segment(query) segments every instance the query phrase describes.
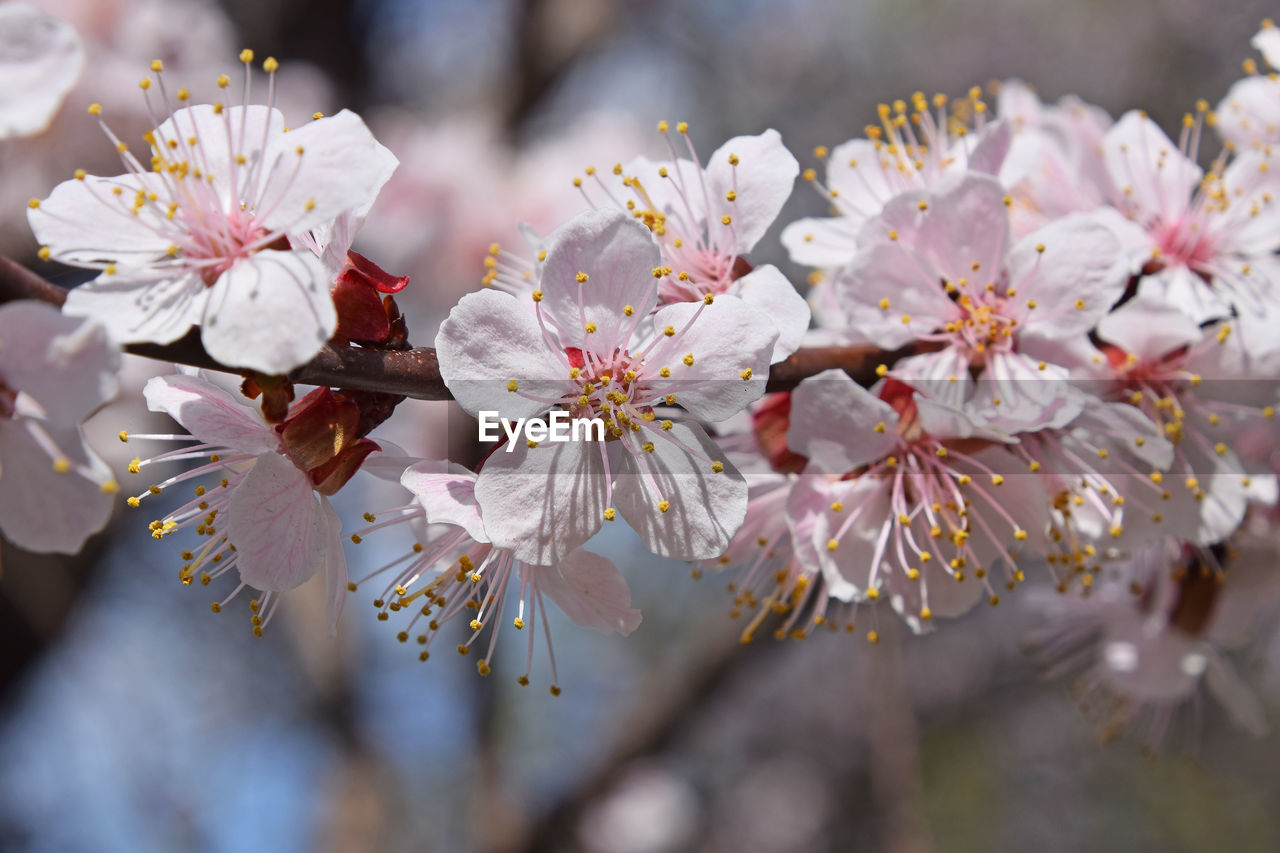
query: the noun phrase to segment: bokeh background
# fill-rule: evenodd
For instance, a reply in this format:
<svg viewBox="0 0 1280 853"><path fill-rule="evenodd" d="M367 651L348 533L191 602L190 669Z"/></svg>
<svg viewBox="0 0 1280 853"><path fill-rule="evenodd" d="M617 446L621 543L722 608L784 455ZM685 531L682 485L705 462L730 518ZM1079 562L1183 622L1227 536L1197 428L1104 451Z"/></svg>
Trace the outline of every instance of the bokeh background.
<svg viewBox="0 0 1280 853"><path fill-rule="evenodd" d="M1074 699L1070 677L1049 680L1024 642L1039 616L1017 598L918 638L881 619L879 646L844 634L740 646L723 577L690 578L689 566L653 559L625 529L592 543L622 567L645 622L627 641L553 623L563 696L552 698L544 659L527 689L515 683L524 649L504 636L492 677L478 678L472 660L439 653L423 665L358 594L335 639L325 636L319 590L303 588L259 640L239 614L209 615L209 591L180 586L174 548L152 542L140 518L124 514L78 558L40 558L4 546L0 594L0 849L44 851L585 851L593 853L684 851L1280 850L1280 738L1249 739L1207 700L1182 709L1158 751L1129 736L1104 744L1102 722ZM389 270L414 277L402 300L416 344L428 344L453 301L478 284L490 242L514 243L521 220L544 232L582 206L569 181L585 167L661 152L657 120L687 120L704 156L728 136L776 127L805 166L812 147L859 135L879 101L1020 77L1050 100L1072 92L1117 114L1140 105L1169 128L1200 96L1216 103L1236 77L1267 3L1190 0L689 0L35 0L79 28L88 50L87 73L46 135L0 146L0 250L34 265L34 247L20 209L78 166L111 174L113 151L84 115L85 104L102 101L121 135L136 139L147 123L135 83L153 57L199 98L245 45L280 59L279 104L294 121L346 106L360 111L403 164L370 218L359 247ZM443 454L451 419L446 405L406 404L386 434L415 453ZM120 466L136 449L109 446L117 430L148 428L135 389L160 367L131 359L125 373L135 393L97 415L92 429ZM1236 660L1280 723L1280 681L1257 650ZM348 515L401 502L392 489L356 483L339 498ZM404 546L390 537L352 549L353 573ZM802 285L805 272L787 263L774 231L752 260L778 263ZM822 211L820 199L800 185L782 221Z"/></svg>

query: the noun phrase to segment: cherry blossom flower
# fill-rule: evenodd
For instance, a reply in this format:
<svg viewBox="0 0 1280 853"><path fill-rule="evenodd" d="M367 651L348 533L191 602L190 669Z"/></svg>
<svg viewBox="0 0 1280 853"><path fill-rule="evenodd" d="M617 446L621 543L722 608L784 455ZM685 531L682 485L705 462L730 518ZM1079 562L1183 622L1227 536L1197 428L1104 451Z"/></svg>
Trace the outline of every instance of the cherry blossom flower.
<svg viewBox="0 0 1280 853"><path fill-rule="evenodd" d="M1073 339L1089 332L1123 292L1127 276L1119 244L1109 230L1086 214L1063 218L1016 241L1011 238L1007 195L995 179L970 172L948 190L929 197L900 196L872 226L882 233L881 241L866 247L836 283L854 325L873 343L890 349L921 341L931 350L897 361L892 374L906 382L930 382L928 392L956 407L969 403L987 418L998 412L1006 425L1036 428L1075 402L1064 368L1025 352L1024 339L1049 340ZM984 382L972 383L971 372Z"/></svg>
<svg viewBox="0 0 1280 853"><path fill-rule="evenodd" d="M658 162L642 157L613 167L611 175L603 176L593 167L574 181L592 207L612 206L626 211L649 227L660 247L663 264L675 272L660 280L658 305L701 301L706 295L732 294L772 315L780 333L771 360L776 362L790 355L798 346L810 321L810 309L794 287L774 265L752 268L746 258L777 217L790 194L800 167L772 128L757 136L737 136L720 145L703 167L683 122L675 128L688 156L681 156L665 121L658 124L672 159Z"/></svg>
<svg viewBox="0 0 1280 853"><path fill-rule="evenodd" d="M1279 391L1276 344L1268 342L1265 318L1245 315L1236 320L1202 328L1180 310L1150 293L1142 293L1102 319L1095 333L1102 345L1097 349L1087 341L1073 352L1057 356L1091 393L1104 401L1129 403L1154 424L1171 445L1172 455L1167 465L1152 465L1141 504L1150 510L1146 518L1129 516L1151 532L1175 531L1180 538L1206 546L1221 541L1240 525L1250 501L1275 502L1275 477L1264 471L1253 471L1235 451L1233 436L1244 423L1271 420ZM1128 489L1126 496L1132 500L1139 492Z"/></svg>
<svg viewBox="0 0 1280 853"><path fill-rule="evenodd" d="M248 586L265 593L250 603L254 633L260 635L285 593L320 573L325 578L329 624L334 630L346 594L347 566L341 540L341 521L328 500L379 446L367 439L355 438L354 414L323 388L296 404L282 425L267 424L258 412L213 383L195 376L177 375L150 379L143 391L151 410L166 413L189 431L191 435L120 435L122 440L184 441L181 448L130 464L131 473L161 463L194 462L195 466L158 482L128 501L131 506L175 487L197 481L192 497L150 525L154 539L162 539L193 528L200 544L183 548L180 578L185 585L197 580L203 585L235 569L240 581L229 595L211 606L216 614Z"/></svg>
<svg viewBox="0 0 1280 853"><path fill-rule="evenodd" d="M865 225L877 218L891 200L905 192L929 192L943 188L947 182L969 171L995 176L999 171L1009 143L1009 131L1005 122L987 121L987 106L976 87L965 98L952 102L944 95L935 95L931 105L922 93L913 94L910 108L901 100L879 106L880 126L869 125L866 138L850 140L830 150L820 146L815 153L827 161L825 184L818 182L815 170L806 170L803 177L814 184L833 208L833 215L825 218L805 218L789 224L781 237L794 262L832 271L851 263L864 242L860 233Z"/></svg>
<svg viewBox="0 0 1280 853"><path fill-rule="evenodd" d="M1229 316L1233 307L1250 312L1264 311L1273 300L1273 283L1280 279L1280 268L1274 256L1280 245L1280 206L1272 202L1280 187L1267 150L1243 151L1228 162L1225 150L1206 173L1196 164L1205 106L1202 102L1196 117L1186 116L1180 143L1176 146L1154 122L1138 111L1127 113L1103 138L1104 161L1117 191L1113 204L1137 226L1119 235L1144 275L1141 285L1201 323Z"/></svg>
<svg viewBox="0 0 1280 853"><path fill-rule="evenodd" d="M157 127L146 136L151 145L150 172L102 122L103 130L118 148L128 173L108 179L82 173L58 186L47 200L32 200L28 217L46 258L101 271L96 279L72 291L65 309L69 314L99 316L121 342L171 342L198 323L206 351L222 363L272 374L283 373L307 361L334 332L336 317L329 289L331 278L312 250L291 250L289 239L328 225L347 211L366 209L396 165L395 158L376 142L358 116L345 111L286 133L283 116L273 107L275 59L265 60L270 92L266 106L249 103L252 52L244 51L245 78L242 106L207 104L171 109L190 100L186 89L168 92L158 59L141 85ZM230 83L224 74L217 83L225 89Z"/></svg>
<svg viewBox="0 0 1280 853"><path fill-rule="evenodd" d="M528 685L540 615L552 673L551 693L560 694L548 619L548 599L577 625L628 636L641 622L641 613L630 607L630 592L620 572L608 558L577 548L550 565L533 565L519 559L511 549L495 546L488 538L476 494L477 475L454 463L422 461L405 468L400 482L414 495L410 504L365 515L370 525L351 536L357 544L373 531L404 524L414 528L418 540L409 551L369 574L359 585L383 575L390 577L374 603L383 622L402 611L411 614L396 637L404 644L413 636L420 647L419 660L427 661L432 643L445 623L465 616L473 633L456 651L465 655L488 629L489 640L485 656L476 663L479 674L488 676L510 594L519 586L511 624L528 637L525 668L517 682ZM347 587L355 592L357 582Z"/></svg>
<svg viewBox="0 0 1280 853"><path fill-rule="evenodd" d="M721 553L745 512L746 484L699 425L661 416L664 408L680 406L692 417L712 421L727 419L761 395L778 331L768 317L736 297L707 295L701 303L672 303L653 312L662 279L669 274L648 229L618 210L599 210L578 215L551 237L533 314L510 294L487 290L465 296L442 325L436 344L442 377L462 407L472 415L491 410L511 419L534 416L559 406L576 418L602 418L607 440L558 443L517 442L486 459L475 490L491 540L531 564L548 564L564 557L620 513L655 553L679 559L704 559Z"/></svg>
<svg viewBox="0 0 1280 853"><path fill-rule="evenodd" d="M80 38L71 26L25 2L13 2L0 5L0 140L37 134L46 129L80 74L84 63L84 53Z"/></svg>
<svg viewBox="0 0 1280 853"><path fill-rule="evenodd" d="M811 547L831 595L844 601L876 600L887 591L895 608L916 631L926 628L934 616L959 616L985 595L993 605L1001 599L987 571L995 564L1004 564L1009 590L1023 575L1016 567L1015 549L1039 545L1049 525L1048 502L1040 482L1004 445L1011 438L976 425L959 412L931 401L901 381L889 378L867 392L841 371L827 370L803 381L794 393L789 445L810 463L790 492L788 514L811 522Z"/></svg>
<svg viewBox="0 0 1280 853"><path fill-rule="evenodd" d="M1082 646L1089 651L1093 662L1079 680L1081 703L1099 712L1107 735L1130 729L1157 746L1169 732L1179 708L1196 698L1203 684L1238 726L1257 737L1269 730L1259 700L1238 676L1224 652L1242 646L1280 603L1280 585L1276 581L1273 537L1244 532L1229 545L1210 547L1190 545L1167 537L1156 541L1110 572L1109 576L1082 598L1057 596L1041 606L1050 623L1035 632L1030 640L1050 665L1068 658Z"/></svg>
<svg viewBox="0 0 1280 853"><path fill-rule="evenodd" d="M54 307L21 300L0 307L0 532L13 543L29 551L77 553L89 535L102 529L109 518L118 486L107 467L83 441L79 423L115 395L120 357L101 327L90 321L63 317Z"/></svg>

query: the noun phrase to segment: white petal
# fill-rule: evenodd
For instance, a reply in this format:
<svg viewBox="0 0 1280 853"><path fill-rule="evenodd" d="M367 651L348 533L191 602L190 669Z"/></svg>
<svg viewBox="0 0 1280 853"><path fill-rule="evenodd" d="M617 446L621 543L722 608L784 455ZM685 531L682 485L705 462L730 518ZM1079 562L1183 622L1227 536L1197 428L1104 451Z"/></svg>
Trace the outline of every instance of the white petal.
<svg viewBox="0 0 1280 853"><path fill-rule="evenodd" d="M536 565L551 565L586 542L603 525L606 506L607 482L601 457L601 445L593 442L544 443L531 450L524 441L517 441L509 453L504 447L487 458L477 480L475 492L490 540L495 546L511 550L518 559Z"/></svg>
<svg viewBox="0 0 1280 853"><path fill-rule="evenodd" d="M818 563L832 595L845 601L864 600L871 583L871 573L878 553L882 562L889 551L881 544L887 528L891 524L890 481L859 477L852 480L835 482L818 487L823 501L820 509L815 516L812 537ZM883 561L875 581L878 588L893 573ZM853 512L858 514L857 521L839 537L841 529ZM842 508L838 513L831 508L837 502ZM830 543L837 539L837 548L831 549ZM801 481L812 479L807 475L801 475Z"/></svg>
<svg viewBox="0 0 1280 853"><path fill-rule="evenodd" d="M905 345L922 334L931 333L959 314L959 309L946 296L940 282L943 276L922 263L922 259L905 246L894 241L873 245L861 252L850 267L832 282L842 302L849 306L849 320L855 329L877 345L890 349Z"/></svg>
<svg viewBox="0 0 1280 853"><path fill-rule="evenodd" d="M887 456L898 442L897 427L899 419L893 408L858 385L842 370L830 369L805 379L792 393L790 422L787 435L787 445L824 471L834 474L841 474Z"/></svg>
<svg viewBox="0 0 1280 853"><path fill-rule="evenodd" d="M73 425L116 394L120 361L119 350L109 342L105 330L98 324L62 315L52 306L25 300L0 306L0 374L8 388L29 393L40 402L48 419Z"/></svg>
<svg viewBox="0 0 1280 853"><path fill-rule="evenodd" d="M1167 302L1149 290L1139 294L1100 320L1097 330L1098 337L1136 356L1144 363L1153 363L1182 348L1198 343L1204 336L1198 324L1177 306Z"/></svg>
<svg viewBox="0 0 1280 853"><path fill-rule="evenodd" d="M270 156L272 140L283 135L284 117L279 111L259 104L226 107L219 112L210 104L198 104L177 110L154 130L157 141L166 155L170 154L170 142L177 143L174 156L190 160L193 167L198 168L217 194L223 214L238 213L242 202L260 216L264 211L254 205L257 198L251 190L263 180L264 156ZM188 140L194 137L197 145L189 146ZM287 167L291 172L294 165L291 161Z"/></svg>
<svg viewBox="0 0 1280 853"><path fill-rule="evenodd" d="M551 567L525 566L522 571L533 576L536 588L548 596L578 626L629 635L641 622L641 612L630 607L631 594L623 576L610 560L588 551L577 549Z"/></svg>
<svg viewBox="0 0 1280 853"><path fill-rule="evenodd" d="M653 270L661 264L659 249L647 227L612 207L578 214L550 235L541 281L544 298L541 306L559 330L560 342L567 347L577 347L612 356L615 349L627 345L627 329L633 329L640 318L646 317L656 304L658 292ZM588 323L595 324L596 331L588 334L585 330ZM580 284L577 279L579 274L586 274L587 280ZM630 318L624 310L629 304L633 310Z"/></svg>
<svg viewBox="0 0 1280 853"><path fill-rule="evenodd" d="M275 453L265 453L257 458L249 472L236 488L229 505L227 533L237 552L240 577L245 584L263 591L286 591L300 585L328 564L332 536L327 508L318 500L306 475L285 458Z"/></svg>
<svg viewBox="0 0 1280 853"><path fill-rule="evenodd" d="M1263 54L1264 60L1273 68L1280 68L1280 30L1273 26L1264 26L1252 37L1250 45Z"/></svg>
<svg viewBox="0 0 1280 853"><path fill-rule="evenodd" d="M406 469L401 476L401 484L412 492L426 512L426 521L431 524L450 524L462 527L473 540L482 543L488 542L475 494L477 475L457 463L431 460L421 462Z"/></svg>
<svg viewBox="0 0 1280 853"><path fill-rule="evenodd" d="M1020 239L1009 257L1009 283L1018 290L1018 300L1034 299L1038 307L1023 313L1024 323L1043 338L1060 338L1082 335L1091 330L1123 293L1128 277L1119 242L1110 231L1086 213L1060 219Z"/></svg>
<svg viewBox="0 0 1280 853"><path fill-rule="evenodd" d="M32 135L42 131L47 127L78 78L84 63L83 47L74 29L66 23L24 2L0 4L0 139Z"/></svg>
<svg viewBox="0 0 1280 853"><path fill-rule="evenodd" d="M202 340L209 354L225 365L246 368L269 374L284 374L310 360L332 335L336 326L336 315L323 263L309 252L266 250L237 262L220 277L211 290L202 324Z"/></svg>
<svg viewBox="0 0 1280 853"><path fill-rule="evenodd" d="M442 378L461 407L475 417L482 411L496 411L511 419L537 415L548 410L550 405L509 390L509 383L514 380L518 390L540 399L558 399L575 388L568 376L568 363L557 358L539 327L537 318L521 306L515 297L496 291L487 290L467 294L454 307L440 328L435 344Z"/></svg>
<svg viewBox="0 0 1280 853"><path fill-rule="evenodd" d="M198 275L185 273L176 278L131 278L121 275L103 275L70 291L62 311L69 316L92 318L104 326L111 337L121 343L146 342L162 344L177 340L202 319L208 302L209 290Z"/></svg>
<svg viewBox="0 0 1280 853"><path fill-rule="evenodd" d="M326 527L322 569L326 592L326 619L331 637L335 634L348 590L348 571L341 533L342 525L328 498L322 496L319 501Z"/></svg>
<svg viewBox="0 0 1280 853"><path fill-rule="evenodd" d="M655 452L628 454L623 457L615 491L617 509L654 554L674 559L693 560L715 558L723 552L741 524L747 508L747 484L741 474L725 460L723 452L698 425L677 424L670 430L653 438ZM723 471L715 474L709 460L697 458L666 438L668 436L709 459L724 462ZM659 504L662 499L668 501L668 510L662 513Z"/></svg>
<svg viewBox="0 0 1280 853"><path fill-rule="evenodd" d="M1268 74L1245 77L1233 84L1215 112L1218 117L1218 129L1223 137L1241 146L1280 141L1280 81L1272 80Z"/></svg>
<svg viewBox="0 0 1280 853"><path fill-rule="evenodd" d="M107 480L107 475L98 482L82 476L75 469L58 474L49 455L33 437L31 431L41 427L24 417L0 419L0 532L15 545L33 552L77 553L89 535L103 529L110 515L114 498L101 490L100 483ZM60 448L69 457L88 458L94 468L106 469L104 465L87 452L76 433L71 440L63 440Z"/></svg>
<svg viewBox="0 0 1280 853"><path fill-rule="evenodd" d="M1126 213L1136 220L1143 221L1155 216L1172 217L1181 215L1188 207L1191 194L1204 173L1197 165L1186 158L1153 121L1138 111L1131 111L1123 116L1105 135L1102 143L1105 163L1113 183L1124 195Z"/></svg>
<svg viewBox="0 0 1280 853"><path fill-rule="evenodd" d="M254 454L276 452L282 444L274 429L264 421L258 411L221 388L197 377L180 374L150 378L143 391L149 410L168 414L202 442L218 446L226 446L241 452Z"/></svg>
<svg viewBox="0 0 1280 853"><path fill-rule="evenodd" d="M772 319L778 330L778 338L774 345L770 361L776 363L788 357L800 346L811 320L811 310L808 303L791 282L775 266L767 265L755 269L747 275L735 281L733 288L730 292L742 298L748 305L759 308Z"/></svg>
<svg viewBox="0 0 1280 853"><path fill-rule="evenodd" d="M138 192L154 192L166 201L170 193L158 176L128 174L109 178L89 176L82 180L68 180L57 185L51 194L36 207L27 209L28 221L38 241L49 248L54 259L71 263L86 264L114 262L120 267L119 274L123 279L132 269L145 270L149 262L164 258L173 241L167 234L173 232L173 225L164 219L163 209L159 204L145 205L137 215L133 213L132 205ZM118 197L112 190L120 190Z"/></svg>
<svg viewBox="0 0 1280 853"><path fill-rule="evenodd" d="M676 303L661 309L653 315L654 328L661 329L671 325L678 333L669 339L660 333L645 356L647 384L658 396L674 392L679 403L695 417L711 421L723 420L740 411L763 395L778 331L770 315L734 296L720 295L710 306L694 303ZM671 379L662 379L654 375L664 366L671 370ZM743 379L744 370L749 370L748 379ZM685 360L692 354L692 364Z"/></svg>
<svg viewBox="0 0 1280 853"><path fill-rule="evenodd" d="M1004 204L1005 190L994 178L969 172L959 183L933 198L918 231L915 242L918 252L930 261L926 268L947 281L958 283L963 278L979 287L997 278L1010 245L1009 209Z"/></svg>
<svg viewBox="0 0 1280 853"><path fill-rule="evenodd" d="M354 211L359 215L368 210L398 165L396 157L377 141L359 116L346 109L336 114L309 122L289 132L274 136L268 148L268 163L273 164L257 198L264 225L271 229L283 229L293 232L303 231L334 219L344 212Z"/></svg>
<svg viewBox="0 0 1280 853"><path fill-rule="evenodd" d="M776 130L770 129L756 136L741 136L730 139L712 154L706 166L708 189L712 196L708 227L717 246L734 248L739 255L748 253L762 237L776 218L790 195L799 170L798 162L783 144L780 134ZM732 220L729 226L721 225L720 217L728 215ZM736 193L735 201L729 202L726 197L732 191ZM731 164L731 157L737 157L737 166Z"/></svg>
<svg viewBox="0 0 1280 853"><path fill-rule="evenodd" d="M780 241L788 251L791 261L796 264L822 268L831 268L843 266L851 262L857 253L857 237L860 221L845 217L831 217L823 218L809 217L792 222L783 229Z"/></svg>

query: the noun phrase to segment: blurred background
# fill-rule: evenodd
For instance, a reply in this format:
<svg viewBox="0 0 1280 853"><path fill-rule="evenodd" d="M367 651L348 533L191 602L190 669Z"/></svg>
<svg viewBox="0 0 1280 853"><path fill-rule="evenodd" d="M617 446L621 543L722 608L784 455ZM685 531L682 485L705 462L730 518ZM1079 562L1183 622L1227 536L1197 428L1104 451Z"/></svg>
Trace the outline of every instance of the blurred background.
<svg viewBox="0 0 1280 853"><path fill-rule="evenodd" d="M336 638L325 636L320 589L294 594L261 640L238 614L209 615L210 591L179 585L175 548L151 540L140 517L123 515L78 558L41 558L4 546L0 584L0 849L44 851L559 851L614 853L702 851L1280 850L1280 738L1249 739L1208 700L1182 708L1158 752L1129 737L1104 744L1102 722L1074 699L1070 678L1046 681L1022 646L1038 612L1013 600L917 638L881 617L879 645L842 634L740 646L724 577L691 578L688 566L650 557L626 529L591 543L622 567L645 621L625 642L552 621L563 696L551 697L545 659L536 663L531 687L516 685L524 648L503 636L491 677L477 677L473 660L440 653L424 664L372 615L368 594L354 596ZM1267 3L1190 0L786 0L34 0L79 29L89 55L84 78L47 134L0 145L0 249L34 266L34 248L21 208L79 167L112 175L114 153L83 112L101 101L120 135L135 140L147 126L136 84L154 57L199 100L245 45L280 60L278 103L292 121L350 106L401 159L357 246L389 271L414 277L401 299L416 344L428 344L456 298L478 285L490 243L517 244L519 221L545 232L582 207L570 180L584 168L661 152L657 120L686 120L704 157L728 137L775 127L806 167L813 147L859 136L882 100L1022 77L1050 101L1072 92L1114 114L1140 106L1168 128L1202 96L1215 104L1237 77ZM161 366L130 360L125 398L98 415L91 429L119 467L138 450L113 441L116 431L149 429L136 389ZM415 453L441 455L450 418L445 404L406 404L383 434ZM339 498L345 517L403 502L395 489L355 482ZM1236 662L1279 722L1280 683L1256 651ZM391 533L351 554L354 575L406 546ZM805 271L789 265L773 231L751 260L777 263L802 285ZM801 185L779 223L822 211L821 199Z"/></svg>

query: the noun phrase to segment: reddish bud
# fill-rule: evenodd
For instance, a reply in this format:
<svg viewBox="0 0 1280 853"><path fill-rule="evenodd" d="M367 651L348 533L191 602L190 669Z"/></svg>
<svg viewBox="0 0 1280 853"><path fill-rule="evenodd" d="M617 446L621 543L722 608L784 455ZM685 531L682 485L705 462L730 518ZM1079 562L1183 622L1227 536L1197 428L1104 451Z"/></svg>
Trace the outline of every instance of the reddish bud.
<svg viewBox="0 0 1280 853"><path fill-rule="evenodd" d="M759 406L752 414L753 430L759 448L774 470L783 473L797 473L804 469L807 458L796 453L787 446L787 435L790 419L791 395L788 391L766 395Z"/></svg>

